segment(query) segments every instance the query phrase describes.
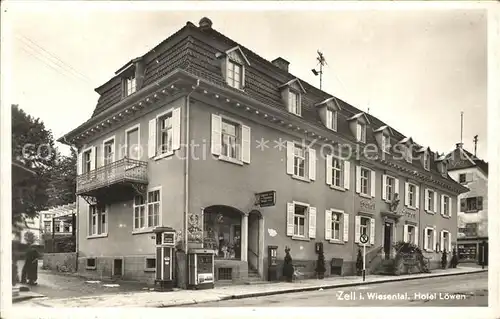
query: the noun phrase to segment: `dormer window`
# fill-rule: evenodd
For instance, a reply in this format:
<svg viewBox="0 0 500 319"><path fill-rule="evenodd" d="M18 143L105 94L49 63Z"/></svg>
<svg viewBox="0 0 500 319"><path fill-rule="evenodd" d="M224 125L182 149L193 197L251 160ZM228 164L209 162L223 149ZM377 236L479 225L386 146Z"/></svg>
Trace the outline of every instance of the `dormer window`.
<svg viewBox="0 0 500 319"><path fill-rule="evenodd" d="M286 107L289 112L298 116L301 116L301 99L302 101L301 95L306 92L302 85L298 79L294 79L280 86L282 97L282 100Z"/></svg>
<svg viewBox="0 0 500 319"><path fill-rule="evenodd" d="M133 74L131 75L125 79L126 93L127 97L128 96L136 92L136 79L135 74Z"/></svg>
<svg viewBox="0 0 500 319"><path fill-rule="evenodd" d="M358 122L356 126L356 140L359 142L365 143L366 141L366 126L363 124Z"/></svg>
<svg viewBox="0 0 500 319"><path fill-rule="evenodd" d="M289 111L292 113L300 116L301 114L300 96L297 92L291 91L290 90L288 97L288 103Z"/></svg>
<svg viewBox="0 0 500 319"><path fill-rule="evenodd" d="M392 146L391 143L391 136L395 136L392 130L389 126L385 125L384 125L373 131L374 132L375 138L378 143L380 148L383 152L388 153L390 152Z"/></svg>
<svg viewBox="0 0 500 319"><path fill-rule="evenodd" d="M389 136L385 134L382 134L381 137L381 147L383 152L389 153L390 147L391 147L390 140Z"/></svg>
<svg viewBox="0 0 500 319"><path fill-rule="evenodd" d="M332 109L327 109L326 112L326 124L327 128L333 130L333 131L337 131L337 111Z"/></svg>
<svg viewBox="0 0 500 319"><path fill-rule="evenodd" d="M425 170L429 171L430 169L430 156L428 152L425 152L424 155L423 162L424 160L424 165L423 165Z"/></svg>
<svg viewBox="0 0 500 319"><path fill-rule="evenodd" d="M220 52L216 53L216 57L221 60L221 67L223 76L228 86L232 87L239 90L243 90L245 86L245 68L251 65L243 52L239 46L236 46L222 53Z"/></svg>
<svg viewBox="0 0 500 319"><path fill-rule="evenodd" d="M228 65L227 82L230 86L241 90L243 86L242 87L243 81L243 66L240 64L231 60L229 60Z"/></svg>

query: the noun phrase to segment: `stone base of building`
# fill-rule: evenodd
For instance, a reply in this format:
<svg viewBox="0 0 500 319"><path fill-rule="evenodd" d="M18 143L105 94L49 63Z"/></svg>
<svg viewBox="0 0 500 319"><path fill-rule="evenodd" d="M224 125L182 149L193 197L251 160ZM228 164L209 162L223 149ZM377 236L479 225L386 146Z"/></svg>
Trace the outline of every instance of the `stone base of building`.
<svg viewBox="0 0 500 319"><path fill-rule="evenodd" d="M146 269L146 258L155 258L155 256L130 256L108 257L105 256L101 257L90 257L95 259L95 267L89 267L87 263L87 257L78 257L78 273L86 278L100 280L118 279L141 282L154 285L155 275L155 269ZM121 260L121 274L119 267L116 267L115 260Z"/></svg>

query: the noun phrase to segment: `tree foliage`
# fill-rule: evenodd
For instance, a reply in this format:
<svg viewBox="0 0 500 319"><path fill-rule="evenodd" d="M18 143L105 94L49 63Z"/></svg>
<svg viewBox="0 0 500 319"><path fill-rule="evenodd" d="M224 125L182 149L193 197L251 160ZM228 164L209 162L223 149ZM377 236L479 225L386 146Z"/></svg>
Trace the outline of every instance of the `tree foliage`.
<svg viewBox="0 0 500 319"><path fill-rule="evenodd" d="M28 231L24 233L24 239L27 245L31 245L35 243L36 239L37 239L34 233L30 231Z"/></svg>
<svg viewBox="0 0 500 319"><path fill-rule="evenodd" d="M77 174L76 170L77 158L77 151L73 148L71 148L70 156L59 156L56 160L54 167L52 168L51 177L48 190L49 200L49 205L50 207L68 204L76 201L76 178Z"/></svg>

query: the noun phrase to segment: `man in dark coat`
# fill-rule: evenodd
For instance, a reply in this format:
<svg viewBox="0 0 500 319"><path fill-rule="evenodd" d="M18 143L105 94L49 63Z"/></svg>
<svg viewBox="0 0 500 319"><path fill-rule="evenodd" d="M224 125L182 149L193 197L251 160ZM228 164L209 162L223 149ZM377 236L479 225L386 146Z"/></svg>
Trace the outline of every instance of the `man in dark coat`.
<svg viewBox="0 0 500 319"><path fill-rule="evenodd" d="M29 285L36 285L37 283L38 263L38 259L40 256L38 252L32 244L27 251L24 265L22 270L22 274L21 283L26 283L27 278Z"/></svg>

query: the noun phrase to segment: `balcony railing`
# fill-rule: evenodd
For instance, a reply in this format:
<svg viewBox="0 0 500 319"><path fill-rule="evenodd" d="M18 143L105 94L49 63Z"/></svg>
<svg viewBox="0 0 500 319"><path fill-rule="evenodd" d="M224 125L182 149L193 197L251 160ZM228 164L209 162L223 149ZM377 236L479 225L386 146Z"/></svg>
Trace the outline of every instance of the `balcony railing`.
<svg viewBox="0 0 500 319"><path fill-rule="evenodd" d="M77 189L76 194L81 195L96 190L116 184L127 182L143 183L148 184L147 171L147 162L126 158L122 159L77 176Z"/></svg>

